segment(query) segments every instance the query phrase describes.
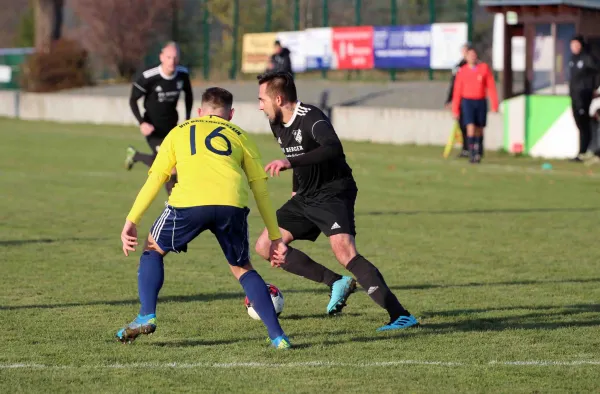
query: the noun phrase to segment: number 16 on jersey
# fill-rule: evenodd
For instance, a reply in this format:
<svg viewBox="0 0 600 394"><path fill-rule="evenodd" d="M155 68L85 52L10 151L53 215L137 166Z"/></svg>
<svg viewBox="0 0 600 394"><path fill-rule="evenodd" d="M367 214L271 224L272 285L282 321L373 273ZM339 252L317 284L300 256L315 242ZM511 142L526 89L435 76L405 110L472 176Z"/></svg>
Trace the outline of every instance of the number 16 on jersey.
<svg viewBox="0 0 600 394"><path fill-rule="evenodd" d="M212 153L224 156L228 156L232 154L232 146L230 141L225 135L220 133L226 128L222 127L218 127L205 137L205 147ZM191 155L196 155L196 126L194 125L190 127L190 137ZM222 150L218 149L213 146L213 140L218 138L222 139L226 145L226 149Z"/></svg>

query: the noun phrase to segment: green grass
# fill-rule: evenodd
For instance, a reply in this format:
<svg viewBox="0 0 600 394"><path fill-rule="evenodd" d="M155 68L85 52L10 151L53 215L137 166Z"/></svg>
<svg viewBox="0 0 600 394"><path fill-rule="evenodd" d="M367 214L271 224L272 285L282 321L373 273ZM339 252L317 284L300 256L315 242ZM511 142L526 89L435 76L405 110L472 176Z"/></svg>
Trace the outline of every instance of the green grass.
<svg viewBox="0 0 600 394"><path fill-rule="evenodd" d="M136 128L28 122L0 119L0 206L0 392L478 392L600 392L600 283L598 237L600 176L583 166L555 161L553 171L542 171L540 161L491 153L479 167L455 159L441 160L441 148L345 143L345 148L360 189L356 208L359 251L377 265L402 302L421 320L422 328L396 333L375 333L387 316L362 291L352 296L343 317L325 317L328 289L273 268L255 258L255 265L265 279L281 288L287 302L280 321L297 348L288 352L277 352L264 345L265 328L246 315L241 288L230 273L216 241L207 233L191 244L188 254L170 255L166 261L166 280L159 299L157 332L126 347L113 341L115 331L134 317L138 309L136 275L139 251L127 259L121 253L119 235L128 210L146 175L141 164L128 173L121 167L126 145L145 146ZM313 244L304 242L296 245L320 262L342 273L323 237ZM269 181L274 204L282 204L290 194L291 176ZM256 136L265 161L282 155L272 138ZM163 191L139 226L146 231L160 212L166 195ZM251 236L254 241L263 227L252 201ZM532 365L505 363L539 361ZM258 363L244 367L228 363Z"/></svg>

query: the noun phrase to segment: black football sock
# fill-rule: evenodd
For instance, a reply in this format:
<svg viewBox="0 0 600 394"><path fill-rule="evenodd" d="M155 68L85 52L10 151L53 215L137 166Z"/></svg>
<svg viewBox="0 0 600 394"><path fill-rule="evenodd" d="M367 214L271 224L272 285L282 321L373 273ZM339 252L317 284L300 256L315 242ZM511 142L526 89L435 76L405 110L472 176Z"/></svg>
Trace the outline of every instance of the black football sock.
<svg viewBox="0 0 600 394"><path fill-rule="evenodd" d="M483 143L484 137L482 134L479 138L479 154L482 158L484 154L484 150Z"/></svg>
<svg viewBox="0 0 600 394"><path fill-rule="evenodd" d="M136 152L133 158L134 162L142 162L149 167L151 167L155 158L155 156L151 154L146 154L138 152Z"/></svg>
<svg viewBox="0 0 600 394"><path fill-rule="evenodd" d="M387 311L390 317L390 323L402 316L409 316L410 314L400 303L396 297L389 288L385 282L384 278L376 267L362 256L358 254L350 261L346 267L356 278L358 282L372 299L376 303Z"/></svg>
<svg viewBox="0 0 600 394"><path fill-rule="evenodd" d="M479 154L479 136L475 136L474 138L473 136L473 154L474 156L478 156Z"/></svg>
<svg viewBox="0 0 600 394"><path fill-rule="evenodd" d="M334 282L342 278L342 276L332 271L311 259L311 258L302 252L294 248L288 247L288 253L286 259L286 263L281 266L281 268L290 273L300 276L318 283L322 283L330 287L332 286Z"/></svg>
<svg viewBox="0 0 600 394"><path fill-rule="evenodd" d="M468 136L467 138L469 149L469 156L471 159L475 157L476 151L474 150L475 146L475 137Z"/></svg>
<svg viewBox="0 0 600 394"><path fill-rule="evenodd" d="M469 146L467 138L466 127L461 127L461 132L463 144L462 151L463 149L463 152L469 151Z"/></svg>
<svg viewBox="0 0 600 394"><path fill-rule="evenodd" d="M169 196L170 196L173 188L177 182L177 175L175 174L176 175L171 175L171 178L165 183L165 187Z"/></svg>

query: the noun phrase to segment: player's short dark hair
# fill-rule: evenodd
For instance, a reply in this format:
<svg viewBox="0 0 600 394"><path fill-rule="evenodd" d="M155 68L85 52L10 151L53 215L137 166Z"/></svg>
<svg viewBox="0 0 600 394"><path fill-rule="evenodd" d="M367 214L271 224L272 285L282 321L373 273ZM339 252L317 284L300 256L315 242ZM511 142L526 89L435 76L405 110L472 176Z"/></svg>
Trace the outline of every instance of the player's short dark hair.
<svg viewBox="0 0 600 394"><path fill-rule="evenodd" d="M579 34L572 37L571 42L575 41L580 43L583 46L585 46L586 42L584 36Z"/></svg>
<svg viewBox="0 0 600 394"><path fill-rule="evenodd" d="M215 108L222 108L231 109L233 102L233 97L232 93L225 89L218 87L212 87L207 89L206 89L202 95L202 104L208 104Z"/></svg>
<svg viewBox="0 0 600 394"><path fill-rule="evenodd" d="M269 71L258 76L259 85L267 83L267 92L271 98L279 95L283 97L286 102L297 102L297 92L293 76L288 72L276 71L278 72Z"/></svg>
<svg viewBox="0 0 600 394"><path fill-rule="evenodd" d="M277 39L274 43L274 45L281 46L281 42L278 40Z"/></svg>

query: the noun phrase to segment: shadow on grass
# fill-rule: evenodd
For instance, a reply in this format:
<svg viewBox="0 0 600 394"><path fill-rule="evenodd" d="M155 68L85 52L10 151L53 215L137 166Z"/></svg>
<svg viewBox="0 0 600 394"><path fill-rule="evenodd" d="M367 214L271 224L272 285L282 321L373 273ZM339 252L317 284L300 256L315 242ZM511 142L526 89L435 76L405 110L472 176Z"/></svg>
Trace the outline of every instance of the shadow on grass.
<svg viewBox="0 0 600 394"><path fill-rule="evenodd" d="M510 281L488 282L474 282L459 284L421 284L409 285L391 286L391 290L421 290L434 289L457 288L486 287L507 286L522 286L533 285L556 284L594 283L600 283L600 278L574 278L572 279L544 280L522 280Z"/></svg>
<svg viewBox="0 0 600 394"><path fill-rule="evenodd" d="M153 346L169 348L187 347L208 346L212 346L227 345L244 342L257 341L261 340L265 341L264 337L259 338L250 338L215 340L189 339L186 340L153 342L148 343L148 345Z"/></svg>
<svg viewBox="0 0 600 394"><path fill-rule="evenodd" d="M419 215L470 215L493 214L511 214L534 213L558 213L562 212L566 213L571 212L579 213L599 212L600 208L596 207L592 207L588 208L541 208L489 209L459 210L434 210L430 211L426 210L402 211L381 211L359 212L356 213L357 216L393 216L400 215L404 216Z"/></svg>
<svg viewBox="0 0 600 394"><path fill-rule="evenodd" d="M501 307L484 309L468 309L434 312L423 312L420 327L364 337L364 336L355 337L348 340L328 342L334 345L349 342L368 342L406 338L428 335L450 334L460 332L495 332L509 330L553 330L577 327L591 327L600 326L600 320L596 316L586 319L582 317L577 319L577 315L600 312L600 304L577 304L573 305L555 305ZM494 317L486 317L472 318L468 315L497 311L513 311L515 310L526 310L535 312L525 314ZM446 317L462 316L466 315L464 319L451 322L427 322L428 318L441 316Z"/></svg>
<svg viewBox="0 0 600 394"><path fill-rule="evenodd" d="M511 311L520 310L527 311L532 310L537 311L563 309L562 311L556 312L564 315L570 315L589 312L600 312L600 304L576 304L572 305L549 305L527 306L494 307L489 308L463 309L443 311L425 311L420 315L425 318L440 317L451 317L468 315L498 311Z"/></svg>
<svg viewBox="0 0 600 394"><path fill-rule="evenodd" d="M245 342L251 343L256 342L264 343L266 348L270 345L266 342L266 337L259 338L249 338L226 340L186 340L170 342L157 342L151 343L148 345L167 348L188 347L215 346L228 345ZM302 344L294 344L292 350L299 349L305 349L314 346L314 344L304 343Z"/></svg>
<svg viewBox="0 0 600 394"><path fill-rule="evenodd" d="M19 305L17 306L0 306L0 310L38 309L43 309L66 308L104 305L109 306L135 305L139 304L139 299L127 299L125 300L104 300L66 303L46 304ZM243 302L243 293L215 293L199 294L183 296L171 296L159 297L159 303L163 303L174 302L178 303L193 302L206 302L222 300L237 299L241 299Z"/></svg>
<svg viewBox="0 0 600 394"><path fill-rule="evenodd" d="M533 280L490 282L481 282L458 284L420 284L396 286L391 286L392 290L400 291L405 290L417 290L459 288L484 287L505 286L518 286L552 284L585 283L600 283L600 278L589 278L581 279L575 278L573 279L551 280ZM105 305L109 306L138 305L139 299L127 299L125 300L104 300L47 304L40 304L18 305L13 306L5 305L0 305L0 310L44 309L67 308ZM243 300L243 292L238 292L205 293L190 295L176 295L159 297L159 303L168 303L205 302L229 300ZM324 286L320 288L304 289L286 289L282 292L286 294L320 294L329 293L329 289ZM298 320L306 318L324 318L329 316L324 314L304 315L289 315L287 319L294 320ZM344 314L347 316L352 316L352 314ZM359 291L365 292L359 287Z"/></svg>
<svg viewBox="0 0 600 394"><path fill-rule="evenodd" d="M287 315L283 314L280 316L280 320L293 320L316 319L335 319L341 317L356 317L362 315L358 313L348 313L344 312L344 313L338 315L330 316L324 313L318 314L306 314L308 315L293 314Z"/></svg>
<svg viewBox="0 0 600 394"><path fill-rule="evenodd" d="M105 237L101 238L95 238L91 237L85 238L80 238L74 237L76 238L51 239L51 238L30 239L20 240L0 240L0 246L21 246L35 244L46 244L66 242L94 241L101 241L110 239Z"/></svg>

